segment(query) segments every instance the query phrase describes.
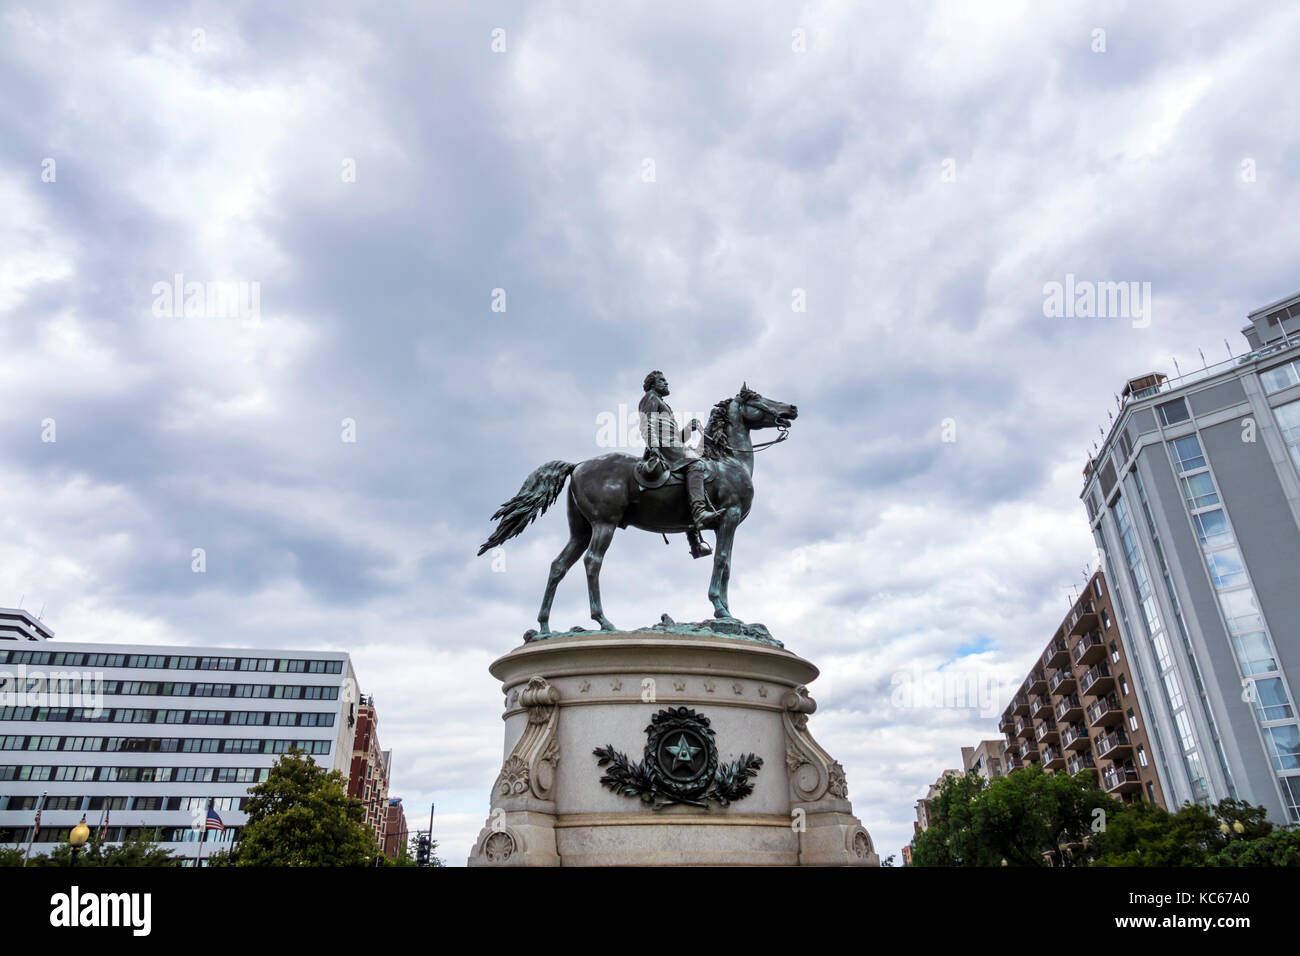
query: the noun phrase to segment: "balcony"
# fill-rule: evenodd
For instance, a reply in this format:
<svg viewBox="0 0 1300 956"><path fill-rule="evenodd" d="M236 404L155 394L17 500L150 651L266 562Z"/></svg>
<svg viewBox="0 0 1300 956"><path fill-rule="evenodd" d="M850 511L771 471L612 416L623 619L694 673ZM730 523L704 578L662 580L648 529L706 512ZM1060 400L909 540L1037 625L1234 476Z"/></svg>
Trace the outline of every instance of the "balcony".
<svg viewBox="0 0 1300 956"><path fill-rule="evenodd" d="M1126 764L1122 766L1113 766L1105 770L1101 775L1103 788L1110 793L1125 793L1140 790L1141 784L1137 770L1132 764Z"/></svg>
<svg viewBox="0 0 1300 956"><path fill-rule="evenodd" d="M1017 694L1011 704L1011 711L1013 715L1018 716L1028 715L1029 707L1027 697L1023 694Z"/></svg>
<svg viewBox="0 0 1300 956"><path fill-rule="evenodd" d="M1077 694L1070 694L1059 701L1056 705L1054 715L1058 723L1071 723L1084 716L1081 701Z"/></svg>
<svg viewBox="0 0 1300 956"><path fill-rule="evenodd" d="M1089 744L1089 740L1086 728L1078 724L1070 724L1062 731L1062 746L1064 750L1077 751L1086 749Z"/></svg>
<svg viewBox="0 0 1300 956"><path fill-rule="evenodd" d="M1099 697L1113 689L1115 685L1114 677L1111 673L1108 661L1104 661L1091 667L1080 679L1080 689L1081 693Z"/></svg>
<svg viewBox="0 0 1300 956"><path fill-rule="evenodd" d="M1067 666L1055 673L1049 682L1049 691L1052 695L1069 693L1076 689L1076 682L1072 671Z"/></svg>
<svg viewBox="0 0 1300 956"><path fill-rule="evenodd" d="M1041 664L1045 670L1055 669L1065 666L1069 661L1069 656L1067 644L1063 638L1055 638L1042 655Z"/></svg>
<svg viewBox="0 0 1300 956"><path fill-rule="evenodd" d="M1041 761L1044 769L1053 770L1058 770L1063 768L1066 762L1062 751L1054 747L1048 746L1041 749Z"/></svg>
<svg viewBox="0 0 1300 956"><path fill-rule="evenodd" d="M1076 774L1087 769L1095 769L1095 762L1090 751L1084 751L1074 754L1067 759L1067 771L1072 775Z"/></svg>
<svg viewBox="0 0 1300 956"><path fill-rule="evenodd" d="M1107 734L1097 736L1094 740L1095 749L1098 758L1108 758L1113 760L1131 753L1132 745L1122 728Z"/></svg>
<svg viewBox="0 0 1300 956"><path fill-rule="evenodd" d="M1047 683L1045 674L1041 668L1032 671L1026 679L1023 689L1026 695L1045 694L1047 690Z"/></svg>
<svg viewBox="0 0 1300 956"><path fill-rule="evenodd" d="M1038 756L1038 752L1036 744L1031 741L1025 741L1021 746L1017 754L1021 761L1030 760L1037 760Z"/></svg>
<svg viewBox="0 0 1300 956"><path fill-rule="evenodd" d="M1025 738L1030 738L1033 734L1033 723L1031 719L1027 717L1022 717L1016 720L1015 729L1015 736Z"/></svg>
<svg viewBox="0 0 1300 956"><path fill-rule="evenodd" d="M1083 633L1096 626L1098 619L1095 603L1090 599L1078 605L1070 617L1067 632L1071 635Z"/></svg>
<svg viewBox="0 0 1300 956"><path fill-rule="evenodd" d="M1109 727L1123 720L1123 712L1118 698L1112 693L1088 706L1086 711L1087 723L1090 728L1103 727Z"/></svg>
<svg viewBox="0 0 1300 956"><path fill-rule="evenodd" d="M1035 740L1040 743L1047 742L1054 742L1059 740L1059 733L1058 728L1055 722L1049 718L1038 725L1035 734Z"/></svg>
<svg viewBox="0 0 1300 956"><path fill-rule="evenodd" d="M1049 698L1045 695L1032 697L1030 704L1030 716L1035 719L1045 719L1051 717L1052 710Z"/></svg>
<svg viewBox="0 0 1300 956"><path fill-rule="evenodd" d="M1104 642L1099 632L1094 631L1084 635L1074 646L1072 655L1075 665L1089 666L1105 658L1105 649Z"/></svg>
<svg viewBox="0 0 1300 956"><path fill-rule="evenodd" d="M1009 711L1001 716L998 726L999 731L1005 734L1012 732L1014 728L1014 719Z"/></svg>

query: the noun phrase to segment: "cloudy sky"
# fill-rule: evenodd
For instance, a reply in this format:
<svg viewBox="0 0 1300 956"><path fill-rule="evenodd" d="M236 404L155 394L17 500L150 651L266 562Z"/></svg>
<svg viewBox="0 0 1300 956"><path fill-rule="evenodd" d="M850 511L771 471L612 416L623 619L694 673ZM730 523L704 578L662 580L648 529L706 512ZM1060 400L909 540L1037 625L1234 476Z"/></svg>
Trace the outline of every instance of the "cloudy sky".
<svg viewBox="0 0 1300 956"><path fill-rule="evenodd" d="M1283 1L1227 12L1212 3L627 3L575 12L572 4L59 4L0 5L0 487L0 605L26 604L67 640L346 649L380 710L380 733L414 826L436 798L443 857L461 864L482 821L501 754L500 691L485 669L532 625L548 564L565 539L563 515L553 512L505 549L504 570L474 556L494 510L540 462L602 454L598 419L635 405L648 369L667 372L678 412L698 413L747 384L801 409L789 442L758 458L755 507L737 539L731 607L822 667L813 732L845 764L855 809L887 856L910 838L914 801L965 745L996 734L992 713L1050 636L1094 557L1078 495L1086 453L1126 377L1240 353L1245 312L1300 288L1297 83L1300 9ZM604 569L605 610L622 627L708 617L707 562L691 562L684 542L633 532L618 535ZM1151 283L1150 319L1045 316L1045 284L1075 280ZM177 274L187 283L257 283L243 314L165 308ZM895 690L943 674L975 675L999 700L907 707ZM561 585L552 623L588 625L584 584L576 574Z"/></svg>

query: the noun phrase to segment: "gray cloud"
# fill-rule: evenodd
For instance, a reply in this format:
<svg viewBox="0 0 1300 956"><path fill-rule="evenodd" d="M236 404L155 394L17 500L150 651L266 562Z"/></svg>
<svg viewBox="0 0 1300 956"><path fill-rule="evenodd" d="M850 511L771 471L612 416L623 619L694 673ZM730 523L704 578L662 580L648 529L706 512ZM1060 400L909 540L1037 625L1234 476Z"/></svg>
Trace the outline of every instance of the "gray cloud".
<svg viewBox="0 0 1300 956"><path fill-rule="evenodd" d="M1297 101L1285 85L1260 79L1291 75L1299 15L1286 3L1259 5L1249 17L1203 5L855 9L758 4L733 9L634 4L594 14L550 4L456 13L413 5L366 11L196 3L186 11L144 4L103 13L45 4L4 13L0 155L0 350L5 366L0 477L9 493L0 585L38 605L61 638L349 648L381 711L381 739L396 752L394 787L414 807L438 794L446 856L460 862L484 815L499 752L498 689L485 667L531 625L547 564L564 539L562 515L549 515L508 547L505 574L472 557L493 511L542 460L597 455L597 415L635 405L645 370L667 371L677 408L703 411L742 382L802 408L790 442L759 457L755 511L739 533L732 607L822 666L814 730L847 767L857 810L886 853L909 839L912 802L965 745L995 731L974 709L892 707L891 679L913 668L967 667L992 683L1016 680L1055 626L1092 548L1077 499L1084 452L1128 375L1219 355L1247 310L1295 289ZM605 569L606 610L623 626L705 615L706 568L651 535L620 535ZM1065 276L1152 282L1157 314L1147 330L1121 320L1044 318L1042 285ZM262 320L153 317L152 286L175 275L260 282ZM577 576L561 585L554 622L586 624L585 590ZM191 548L207 549L209 573L189 572ZM491 53L489 30L507 29L508 52ZM790 51L795 27L808 30L808 53ZM57 159L57 182L41 182L42 158ZM39 441L44 418L57 420L58 442ZM956 420L957 442L940 442L942 419ZM340 441L343 418L356 420L356 444ZM493 289L506 289L507 312L490 311ZM1090 51L1095 27L1106 29L1107 52ZM806 290L808 311L791 311L793 289ZM988 650L958 658L981 635Z"/></svg>

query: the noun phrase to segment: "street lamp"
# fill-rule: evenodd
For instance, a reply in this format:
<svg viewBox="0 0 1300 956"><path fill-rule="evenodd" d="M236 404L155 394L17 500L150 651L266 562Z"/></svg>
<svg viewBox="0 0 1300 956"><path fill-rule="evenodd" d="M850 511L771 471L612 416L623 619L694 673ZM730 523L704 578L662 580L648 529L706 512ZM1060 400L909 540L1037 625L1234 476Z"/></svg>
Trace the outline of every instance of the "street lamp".
<svg viewBox="0 0 1300 956"><path fill-rule="evenodd" d="M71 847L71 866L77 866L78 855L89 839L90 833L84 814L81 820L69 833L69 843Z"/></svg>

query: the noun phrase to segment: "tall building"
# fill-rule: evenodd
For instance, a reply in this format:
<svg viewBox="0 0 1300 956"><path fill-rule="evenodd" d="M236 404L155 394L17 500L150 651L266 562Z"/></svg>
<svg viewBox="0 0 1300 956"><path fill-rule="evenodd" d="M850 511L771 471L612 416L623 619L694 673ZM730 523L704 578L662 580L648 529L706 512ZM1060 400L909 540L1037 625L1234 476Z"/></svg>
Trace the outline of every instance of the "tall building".
<svg viewBox="0 0 1300 956"><path fill-rule="evenodd" d="M157 830L161 846L188 860L195 858L199 833L190 825L204 818L209 799L228 829L209 832L202 854L229 847L244 823L249 788L264 779L277 757L291 747L306 750L319 765L347 772L354 738L355 676L347 653L286 650L175 647L10 639L0 640L0 845L24 847L34 838L33 853L50 853L83 816L93 830L106 826L106 842L117 842L147 830ZM41 807L40 830L33 833L36 808Z"/></svg>
<svg viewBox="0 0 1300 956"><path fill-rule="evenodd" d="M1004 774L1002 755L1004 748L1002 739L981 740L975 747L961 747L964 773L973 771L978 773L990 782Z"/></svg>
<svg viewBox="0 0 1300 956"><path fill-rule="evenodd" d="M950 769L944 771L936 781L928 787L926 795L915 803L915 807L917 819L914 825L914 837L928 829L931 824L930 815L930 804L939 794L946 779L953 776L961 776L963 772L955 769Z"/></svg>
<svg viewBox="0 0 1300 956"><path fill-rule="evenodd" d="M54 633L41 620L22 609L0 608L0 641L38 641L51 639Z"/></svg>
<svg viewBox="0 0 1300 956"><path fill-rule="evenodd" d="M1251 351L1173 380L1154 372L1132 379L1124 388L1119 413L1098 453L1087 464L1082 495L1096 541L1103 555L1154 749L1160 779L1170 805L1234 797L1265 806L1277 821L1300 822L1300 735L1293 687L1300 678L1300 588L1296 587L1300 555L1300 298L1299 293L1251 313L1243 331Z"/></svg>
<svg viewBox="0 0 1300 956"><path fill-rule="evenodd" d="M388 792L391 766L391 751L383 751L380 746L377 725L377 713L372 696L362 696L357 709L356 730L352 746L349 779L349 795L362 802L364 809L364 822L371 830L378 847L384 849L389 806Z"/></svg>
<svg viewBox="0 0 1300 956"><path fill-rule="evenodd" d="M409 829L400 797L389 798L384 830L384 853L388 858L396 859L407 845L409 836Z"/></svg>
<svg viewBox="0 0 1300 956"><path fill-rule="evenodd" d="M1131 666L1122 640L1105 575L1099 570L1089 580L1002 714L999 727L1005 735L1002 745L1002 764L1006 772L1038 762L1049 771L1063 770L1072 774L1088 769L1096 770L1099 787L1121 800L1145 799L1165 806L1164 792L1153 762L1153 751Z"/></svg>

